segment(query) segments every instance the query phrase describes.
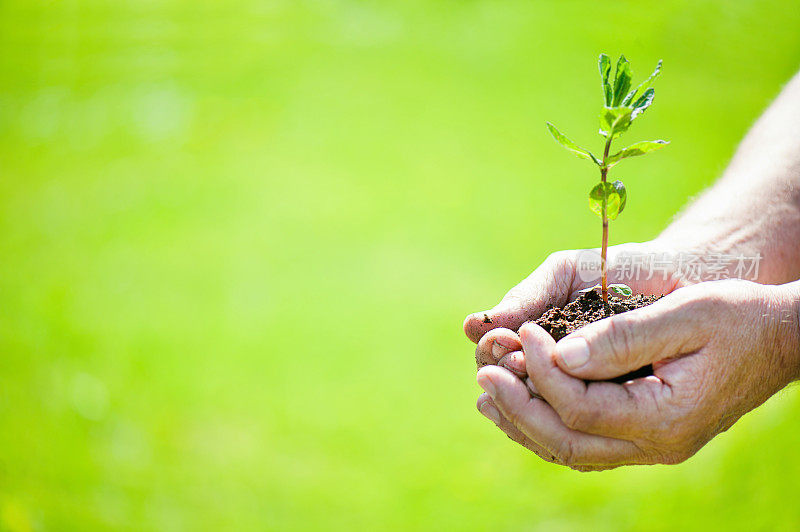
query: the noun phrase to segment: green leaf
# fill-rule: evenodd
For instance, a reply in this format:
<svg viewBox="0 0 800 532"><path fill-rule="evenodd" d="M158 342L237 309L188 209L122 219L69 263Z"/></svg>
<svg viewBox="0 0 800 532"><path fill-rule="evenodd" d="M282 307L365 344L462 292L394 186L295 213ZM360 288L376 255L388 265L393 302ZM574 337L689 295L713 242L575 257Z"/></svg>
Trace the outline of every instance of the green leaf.
<svg viewBox="0 0 800 532"><path fill-rule="evenodd" d="M628 286L624 284L618 283L608 285L608 291L617 296L623 298L627 298L632 297L633 293L632 289Z"/></svg>
<svg viewBox="0 0 800 532"><path fill-rule="evenodd" d="M655 69L651 75L643 82L637 87L636 92L642 93L648 89L652 85L656 78L660 73L663 61L664 60L659 60Z"/></svg>
<svg viewBox="0 0 800 532"><path fill-rule="evenodd" d="M633 109L629 107L605 107L600 114L600 134L606 137L616 137L629 128L631 122Z"/></svg>
<svg viewBox="0 0 800 532"><path fill-rule="evenodd" d="M602 164L591 152L579 146L560 132L551 123L547 122L546 124L549 131L556 141L560 143L563 147L572 152L579 157L592 161L599 166Z"/></svg>
<svg viewBox="0 0 800 532"><path fill-rule="evenodd" d="M605 54L601 54L598 61L598 65L601 77L604 97L604 106L611 106L612 94L612 89L609 81L609 77L611 69L611 59Z"/></svg>
<svg viewBox="0 0 800 532"><path fill-rule="evenodd" d="M601 288L601 284L596 284L596 285L579 290L578 293L582 293L581 294L590 292L596 290L600 290Z"/></svg>
<svg viewBox="0 0 800 532"><path fill-rule="evenodd" d="M632 89L623 100L621 104L623 106L629 106L631 102L636 94L638 89Z"/></svg>
<svg viewBox="0 0 800 532"><path fill-rule="evenodd" d="M600 182L592 189L589 195L589 199L590 209L596 214L602 218L604 209L607 214L608 219L615 220L620 211L620 207L622 199L618 190L613 183L604 182Z"/></svg>
<svg viewBox="0 0 800 532"><path fill-rule="evenodd" d="M648 88L636 101L633 105L632 112L630 119L633 120L640 114L646 110L652 103L654 98L654 88Z"/></svg>
<svg viewBox="0 0 800 532"><path fill-rule="evenodd" d="M654 140L652 141L641 141L627 147L611 156L607 159L606 166L609 168L620 162L622 159L632 157L639 156L657 150L666 146L670 142L662 140Z"/></svg>
<svg viewBox="0 0 800 532"><path fill-rule="evenodd" d="M627 106L632 104L631 103L636 94L643 94L652 84L660 73L663 61L659 60L658 64L652 74L642 83L628 93L621 103L621 105Z"/></svg>
<svg viewBox="0 0 800 532"><path fill-rule="evenodd" d="M628 286L624 284L618 283L608 285L608 290L614 295L621 298L626 298L631 297L633 293L632 289ZM582 289L577 292L582 294L590 292L595 291L599 293L602 289L602 284L596 284L594 286Z"/></svg>
<svg viewBox="0 0 800 532"><path fill-rule="evenodd" d="M620 198L619 208L616 213L612 219L616 219L617 215L622 213L626 205L627 198L627 194L626 189L624 185L621 181L617 180L612 183L612 185L616 191Z"/></svg>
<svg viewBox="0 0 800 532"><path fill-rule="evenodd" d="M620 105L623 99L630 89L632 76L631 73L630 64L622 54L618 61L616 68L611 107L616 107Z"/></svg>

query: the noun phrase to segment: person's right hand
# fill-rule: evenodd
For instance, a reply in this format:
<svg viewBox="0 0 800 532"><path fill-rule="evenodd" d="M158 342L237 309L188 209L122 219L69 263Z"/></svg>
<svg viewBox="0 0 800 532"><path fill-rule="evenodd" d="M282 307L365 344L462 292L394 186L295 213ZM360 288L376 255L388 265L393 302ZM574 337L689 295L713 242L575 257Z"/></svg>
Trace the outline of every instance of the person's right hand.
<svg viewBox="0 0 800 532"><path fill-rule="evenodd" d="M800 376L800 281L781 285L765 285L739 280L725 280L684 287L650 305L586 325L556 343L550 335L533 323L523 325L520 334L529 383L527 387L505 369L491 366L479 370L477 381L486 392L478 401L478 409L511 437L546 460L584 471L607 469L624 465L661 463L674 464L688 459L720 432L725 431L741 417ZM653 375L617 383L604 381L648 364L652 364ZM537 395L531 398L532 385Z"/></svg>

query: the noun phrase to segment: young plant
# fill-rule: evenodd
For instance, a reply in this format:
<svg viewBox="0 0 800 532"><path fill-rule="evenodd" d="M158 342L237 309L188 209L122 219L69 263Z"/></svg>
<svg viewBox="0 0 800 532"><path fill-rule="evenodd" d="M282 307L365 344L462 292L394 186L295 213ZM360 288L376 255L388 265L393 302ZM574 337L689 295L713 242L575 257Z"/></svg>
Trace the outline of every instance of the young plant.
<svg viewBox="0 0 800 532"><path fill-rule="evenodd" d="M612 141L628 130L634 120L638 117L652 104L655 91L651 86L660 72L662 64L660 59L652 74L638 86L632 89L632 75L630 64L622 54L618 59L613 82L610 78L611 70L611 60L605 53L599 56L599 68L604 101L604 106L599 116L600 124L599 133L605 140L602 158L597 157L565 136L552 124L547 122L548 129L557 142L580 158L590 160L599 167L600 181L589 192L589 208L602 219L601 274L601 291L604 302L608 304L607 259L608 237L608 221L616 219L626 206L627 194L624 184L618 180L608 183L608 171L624 159L645 154L663 147L669 143L663 140L643 141L631 145L611 155ZM625 286L626 290L615 290L623 285L614 285L615 293L629 295L631 289Z"/></svg>

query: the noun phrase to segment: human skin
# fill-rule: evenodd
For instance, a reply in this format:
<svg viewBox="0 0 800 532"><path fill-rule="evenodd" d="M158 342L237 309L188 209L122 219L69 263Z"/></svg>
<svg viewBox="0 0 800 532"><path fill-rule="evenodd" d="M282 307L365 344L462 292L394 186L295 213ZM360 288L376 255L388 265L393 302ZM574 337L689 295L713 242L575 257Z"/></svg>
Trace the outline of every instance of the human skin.
<svg viewBox="0 0 800 532"><path fill-rule="evenodd" d="M668 294L652 305L590 324L556 343L543 329L528 321L540 316L548 304L561 305L576 297L579 290L594 283L582 282L576 271L577 251L556 252L492 309L467 316L463 327L468 337L477 343L478 382L485 391L478 399L478 409L513 439L544 459L580 470L602 470L628 464L677 463L690 457L715 436L800 375L800 259L800 77L798 73L749 132L722 178L653 241L609 248L609 282L626 282L638 293ZM614 279L614 264L623 253L685 253L699 256L704 271L709 271L718 253L762 257L754 283L734 279L701 283L675 268L650 279ZM655 375L621 384L595 381L619 376L652 362ZM734 276L732 265L716 275L722 278Z"/></svg>

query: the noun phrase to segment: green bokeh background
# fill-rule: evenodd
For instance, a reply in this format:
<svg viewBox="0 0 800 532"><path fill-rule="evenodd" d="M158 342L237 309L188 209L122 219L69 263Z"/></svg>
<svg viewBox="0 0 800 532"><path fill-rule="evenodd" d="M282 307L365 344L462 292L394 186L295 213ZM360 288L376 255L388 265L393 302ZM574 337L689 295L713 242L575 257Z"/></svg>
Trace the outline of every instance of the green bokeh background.
<svg viewBox="0 0 800 532"><path fill-rule="evenodd" d="M590 166L564 152L550 139L543 122L549 119L580 143L597 149L596 120L600 99L595 60L599 52L628 55L638 80L664 58L655 104L626 139L669 138L669 148L618 167L629 189L629 207L612 228L611 242L647 240L658 233L687 200L718 177L744 132L800 64L800 6L796 0L623 2L499 0L473 1L24 1L0 1L0 527L9 530L497 529L501 530L791 528L800 525L800 397L785 390L681 466L631 468L585 475L542 462L513 443L476 412L473 349L460 330L464 314L488 307L554 250L598 245L599 227L584 198L596 178Z"/></svg>

